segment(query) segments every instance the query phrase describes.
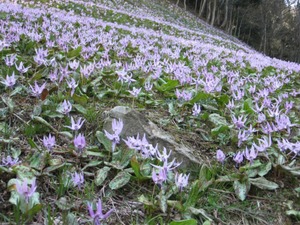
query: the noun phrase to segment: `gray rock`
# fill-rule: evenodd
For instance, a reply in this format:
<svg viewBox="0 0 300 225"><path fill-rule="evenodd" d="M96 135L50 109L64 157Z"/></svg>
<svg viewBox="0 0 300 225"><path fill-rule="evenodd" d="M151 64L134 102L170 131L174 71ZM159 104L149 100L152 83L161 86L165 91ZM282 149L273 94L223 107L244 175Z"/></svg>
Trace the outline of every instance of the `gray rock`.
<svg viewBox="0 0 300 225"><path fill-rule="evenodd" d="M174 136L167 132L161 129L154 123L145 117L145 115L132 109L128 107L122 106L117 106L108 112L107 111L104 121L104 130L107 130L108 132L112 132L111 123L113 119L120 119L123 121L124 125L121 135L122 139L131 136L135 136L139 134L141 138L145 133L148 140L154 147L157 143L160 150L164 147L168 150L172 150L172 158L175 156L178 162L182 162L181 166L186 168L191 166L191 164L202 164L203 160L197 151L181 143L176 142Z"/></svg>

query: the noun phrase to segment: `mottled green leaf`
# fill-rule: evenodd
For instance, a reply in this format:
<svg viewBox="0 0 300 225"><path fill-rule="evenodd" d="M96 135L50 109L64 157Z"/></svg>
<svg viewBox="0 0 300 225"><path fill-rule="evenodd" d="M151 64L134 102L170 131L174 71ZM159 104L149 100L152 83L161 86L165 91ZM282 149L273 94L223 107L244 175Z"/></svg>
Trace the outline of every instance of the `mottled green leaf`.
<svg viewBox="0 0 300 225"><path fill-rule="evenodd" d="M95 181L96 186L98 186L102 184L105 180L107 178L108 172L109 172L111 168L106 166L100 169L96 172Z"/></svg>
<svg viewBox="0 0 300 225"><path fill-rule="evenodd" d="M219 115L220 114L213 113L209 115L209 121L211 122L216 126L228 126L228 124L225 118Z"/></svg>
<svg viewBox="0 0 300 225"><path fill-rule="evenodd" d="M197 225L197 220L193 219L186 219L188 220L173 221L170 223L168 224L171 225Z"/></svg>
<svg viewBox="0 0 300 225"><path fill-rule="evenodd" d="M249 179L251 184L261 189L268 190L274 190L278 188L279 186L275 182L269 181L265 178L264 177L260 177L258 178L251 178Z"/></svg>
<svg viewBox="0 0 300 225"><path fill-rule="evenodd" d="M109 187L113 190L118 189L122 187L128 183L130 181L131 175L127 172L121 171L123 172L119 172L115 178L109 183Z"/></svg>
<svg viewBox="0 0 300 225"><path fill-rule="evenodd" d="M241 182L237 180L235 180L233 184L233 185L235 192L236 196L241 200L243 201L245 200L247 195L250 188L249 182Z"/></svg>

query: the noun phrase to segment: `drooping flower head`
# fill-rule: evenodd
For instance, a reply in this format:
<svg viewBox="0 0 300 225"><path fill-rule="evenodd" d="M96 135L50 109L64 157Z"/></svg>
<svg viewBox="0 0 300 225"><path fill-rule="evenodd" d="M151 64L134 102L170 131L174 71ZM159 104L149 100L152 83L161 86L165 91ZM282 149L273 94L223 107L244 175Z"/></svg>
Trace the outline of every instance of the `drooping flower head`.
<svg viewBox="0 0 300 225"><path fill-rule="evenodd" d="M7 87L11 88L15 85L16 81L16 80L15 76L14 71L11 76L9 76L7 75L5 80L3 81L0 82L2 83Z"/></svg>
<svg viewBox="0 0 300 225"><path fill-rule="evenodd" d="M43 137L43 143L44 147L46 147L48 151L51 151L53 147L54 147L56 143L55 138L55 136L51 136L51 135L50 133L48 137L46 136Z"/></svg>
<svg viewBox="0 0 300 225"><path fill-rule="evenodd" d="M92 203L88 203L87 205L90 216L91 217L92 217L94 225L98 225L102 224L100 222L103 220L107 219L114 210L115 209L110 209L107 213L103 214L102 209L102 204L101 199L99 199L97 204L97 208L95 213L93 209L93 205Z"/></svg>
<svg viewBox="0 0 300 225"><path fill-rule="evenodd" d="M16 189L20 196L25 198L26 203L29 203L29 200L30 198L34 193L37 187L36 184L36 178L34 178L30 187L28 185L28 180L26 179L21 183L22 182L17 182L16 185Z"/></svg>
<svg viewBox="0 0 300 225"><path fill-rule="evenodd" d="M72 181L74 186L78 186L79 189L81 189L82 185L83 187L84 181L84 176L82 172L80 173L74 172L76 173L72 174Z"/></svg>
<svg viewBox="0 0 300 225"><path fill-rule="evenodd" d="M177 187L178 187L181 192L185 186L186 187L188 185L188 181L190 174L180 174L176 173L175 178L175 183Z"/></svg>
<svg viewBox="0 0 300 225"><path fill-rule="evenodd" d="M218 162L223 163L224 163L226 157L223 151L219 149L218 149L216 154L216 158Z"/></svg>
<svg viewBox="0 0 300 225"><path fill-rule="evenodd" d="M80 134L77 135L79 136L75 136L74 141L74 146L78 149L81 154L83 150L86 146L86 141L84 135Z"/></svg>
<svg viewBox="0 0 300 225"><path fill-rule="evenodd" d="M76 131L80 129L85 121L84 119L83 121L81 117L78 117L80 118L76 121L78 122L75 122L73 117L71 117L71 126L64 126L71 129L72 130Z"/></svg>

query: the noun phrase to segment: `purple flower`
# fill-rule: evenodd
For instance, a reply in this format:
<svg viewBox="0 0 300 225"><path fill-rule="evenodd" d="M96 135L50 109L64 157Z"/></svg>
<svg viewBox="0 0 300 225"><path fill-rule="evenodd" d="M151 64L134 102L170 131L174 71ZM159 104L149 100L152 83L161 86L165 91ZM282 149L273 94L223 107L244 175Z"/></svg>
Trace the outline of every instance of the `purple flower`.
<svg viewBox="0 0 300 225"><path fill-rule="evenodd" d="M63 114L68 114L72 109L72 105L68 100L64 100L64 101L59 108L58 111Z"/></svg>
<svg viewBox="0 0 300 225"><path fill-rule="evenodd" d="M46 82L40 86L38 85L36 81L35 80L35 84L34 89L30 84L30 87L32 91L33 96L37 97L40 96L45 88L46 84Z"/></svg>
<svg viewBox="0 0 300 225"><path fill-rule="evenodd" d="M75 89L78 85L78 82L77 84L74 78L72 78L71 81L69 81L67 80L68 87L72 89L71 91L71 95L72 97L75 91Z"/></svg>
<svg viewBox="0 0 300 225"><path fill-rule="evenodd" d="M252 164L254 159L256 159L256 158L258 154L258 151L256 151L253 145L250 149L250 151L246 146L245 152L244 150L244 155L247 160L249 160L250 164Z"/></svg>
<svg viewBox="0 0 300 225"><path fill-rule="evenodd" d="M193 106L192 116L193 115L194 116L198 116L201 112L201 106L200 105L195 103Z"/></svg>
<svg viewBox="0 0 300 225"><path fill-rule="evenodd" d="M2 162L4 166L13 166L17 164L19 160L18 158L13 159L11 156L7 156L7 157L2 159Z"/></svg>
<svg viewBox="0 0 300 225"><path fill-rule="evenodd" d="M216 154L216 158L218 162L223 163L224 163L226 157L223 151L219 149L218 149Z"/></svg>
<svg viewBox="0 0 300 225"><path fill-rule="evenodd" d="M82 120L81 116L76 123L73 118L72 116L71 118L71 126L64 126L71 129L72 130L76 131L80 129L85 121L86 120Z"/></svg>
<svg viewBox="0 0 300 225"><path fill-rule="evenodd" d="M241 131L243 130L239 130L238 137L238 147L240 147L243 142L247 141L250 136L250 133L247 131L245 130Z"/></svg>
<svg viewBox="0 0 300 225"><path fill-rule="evenodd" d="M5 80L0 83L3 83L5 85L7 85L5 86L11 88L15 85L16 81L16 80L14 72L13 72L11 76L9 76L7 75Z"/></svg>
<svg viewBox="0 0 300 225"><path fill-rule="evenodd" d="M16 65L16 69L22 74L27 72L30 67L29 65L29 67L25 67L23 64L23 62L20 62L19 66Z"/></svg>
<svg viewBox="0 0 300 225"><path fill-rule="evenodd" d="M49 136L50 137L44 136L43 139L43 143L44 147L46 147L48 151L51 151L53 147L54 147L56 143L55 138L53 135L52 137L50 133Z"/></svg>
<svg viewBox="0 0 300 225"><path fill-rule="evenodd" d="M14 54L10 54L12 55L7 55L5 58L5 62L8 67L9 67L13 66L16 60L16 56L18 55Z"/></svg>
<svg viewBox="0 0 300 225"><path fill-rule="evenodd" d="M16 189L20 196L24 197L27 204L28 202L29 204L29 200L30 198L34 193L37 187L36 184L36 179L35 177L32 181L32 183L30 189L28 185L28 181L26 178L20 185L20 182L17 182L16 185Z"/></svg>
<svg viewBox="0 0 300 225"><path fill-rule="evenodd" d="M113 133L111 134L109 133L105 130L104 129L105 135L108 139L112 141L112 151L114 152L116 145L117 144L120 142L120 138L119 136L122 131L123 127L123 122L120 118L118 121L115 119L113 119L112 124L112 129Z"/></svg>
<svg viewBox="0 0 300 225"><path fill-rule="evenodd" d="M146 91L151 91L153 87L153 85L150 81L146 81L148 82L145 82L144 87Z"/></svg>
<svg viewBox="0 0 300 225"><path fill-rule="evenodd" d="M77 135L79 136L75 136L74 141L74 145L79 151L80 152L84 151L83 150L86 146L86 141L84 135L80 134Z"/></svg>
<svg viewBox="0 0 300 225"><path fill-rule="evenodd" d="M70 68L73 70L76 70L79 66L79 61L74 60L74 61L68 63Z"/></svg>
<svg viewBox="0 0 300 225"><path fill-rule="evenodd" d="M239 116L238 119L234 116L232 116L232 120L236 127L239 129L243 128L245 125L245 121L246 123L247 118L242 115L243 116Z"/></svg>
<svg viewBox="0 0 300 225"><path fill-rule="evenodd" d="M229 110L236 108L235 107L234 101L232 98L231 102L230 100L226 106Z"/></svg>
<svg viewBox="0 0 300 225"><path fill-rule="evenodd" d="M56 68L55 70L49 73L49 78L52 82L56 82L58 79L58 72Z"/></svg>
<svg viewBox="0 0 300 225"><path fill-rule="evenodd" d="M78 186L79 189L81 189L82 185L83 187L84 181L84 176L82 172L80 173L74 172L76 173L72 174L72 181L74 185L74 186Z"/></svg>
<svg viewBox="0 0 300 225"><path fill-rule="evenodd" d="M175 183L177 187L178 187L181 192L185 186L186 187L188 185L188 181L190 174L185 175L183 174L179 174L178 176L178 173L176 173L175 178Z"/></svg>
<svg viewBox="0 0 300 225"><path fill-rule="evenodd" d="M89 203L87 204L89 213L93 220L94 225L100 225L100 222L103 220L107 219L114 210L112 209L110 209L107 213L103 214L102 209L102 204L101 199L99 199L97 205L97 209L95 213L93 209L92 203Z"/></svg>
<svg viewBox="0 0 300 225"><path fill-rule="evenodd" d="M153 169L152 174L152 179L154 183L159 185L162 186L163 182L165 182L167 179L167 174L165 170L163 169L165 168L160 167L159 170L158 175L155 171L155 169Z"/></svg>
<svg viewBox="0 0 300 225"><path fill-rule="evenodd" d="M138 88L140 89L133 87L133 90L128 92L135 97L138 97L139 93L140 93L142 88Z"/></svg>
<svg viewBox="0 0 300 225"><path fill-rule="evenodd" d="M238 164L239 164L243 161L244 155L244 153L239 151L234 157L233 160Z"/></svg>

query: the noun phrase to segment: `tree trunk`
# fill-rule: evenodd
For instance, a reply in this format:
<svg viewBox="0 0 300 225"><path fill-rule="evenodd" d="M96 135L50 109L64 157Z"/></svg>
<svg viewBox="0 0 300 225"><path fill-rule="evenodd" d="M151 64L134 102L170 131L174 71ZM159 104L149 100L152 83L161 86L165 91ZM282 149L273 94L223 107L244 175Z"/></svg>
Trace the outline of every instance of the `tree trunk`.
<svg viewBox="0 0 300 225"><path fill-rule="evenodd" d="M203 0L199 10L199 12L198 16L201 17L202 17L204 10L204 9L206 5L206 0Z"/></svg>
<svg viewBox="0 0 300 225"><path fill-rule="evenodd" d="M179 1L181 0L177 0L176 5L177 7L179 5Z"/></svg>
<svg viewBox="0 0 300 225"><path fill-rule="evenodd" d="M187 8L186 4L186 0L184 0L184 7L185 11Z"/></svg>
<svg viewBox="0 0 300 225"><path fill-rule="evenodd" d="M226 26L228 18L228 0L226 0L225 7L225 16L223 22L221 26L221 28L224 28Z"/></svg>
<svg viewBox="0 0 300 225"><path fill-rule="evenodd" d="M197 12L198 0L195 0L195 9L194 7L195 14Z"/></svg>
<svg viewBox="0 0 300 225"><path fill-rule="evenodd" d="M208 13L206 19L207 22L209 23L211 15L211 1L209 1L208 6Z"/></svg>
<svg viewBox="0 0 300 225"><path fill-rule="evenodd" d="M211 23L210 23L213 27L215 20L216 8L217 2L216 4L216 0L214 0L213 6L212 13Z"/></svg>

